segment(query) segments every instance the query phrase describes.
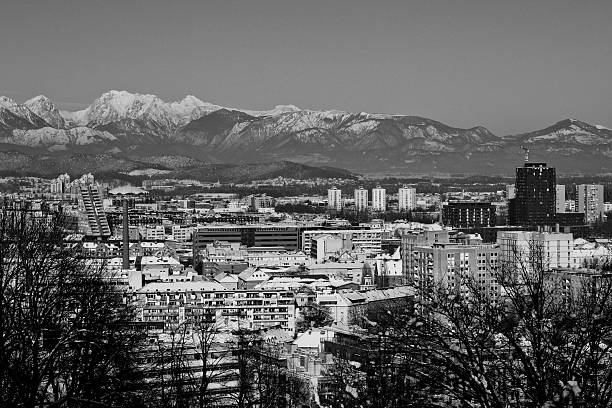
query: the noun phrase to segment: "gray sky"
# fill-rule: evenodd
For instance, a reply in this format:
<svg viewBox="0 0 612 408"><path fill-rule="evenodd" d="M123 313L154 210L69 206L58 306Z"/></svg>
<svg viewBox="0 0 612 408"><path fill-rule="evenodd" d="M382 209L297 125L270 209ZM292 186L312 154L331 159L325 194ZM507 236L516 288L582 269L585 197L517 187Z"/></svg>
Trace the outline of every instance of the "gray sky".
<svg viewBox="0 0 612 408"><path fill-rule="evenodd" d="M481 124L500 135L538 129L568 117L612 127L612 1L518 0L381 1L341 0L260 1L206 0L182 1L90 0L3 0L0 15L0 93L20 101L39 94L46 94L62 108L75 109L86 105L107 89L117 89L156 94L166 100L179 99L188 94L223 105L262 110L277 104L294 104L303 108L412 114L425 116L456 126L469 127Z"/></svg>

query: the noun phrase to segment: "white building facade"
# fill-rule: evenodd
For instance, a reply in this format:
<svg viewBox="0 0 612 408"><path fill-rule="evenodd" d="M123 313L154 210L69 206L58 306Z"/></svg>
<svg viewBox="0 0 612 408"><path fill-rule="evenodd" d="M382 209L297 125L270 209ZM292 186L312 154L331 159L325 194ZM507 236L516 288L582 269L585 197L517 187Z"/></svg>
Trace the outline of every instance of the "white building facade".
<svg viewBox="0 0 612 408"><path fill-rule="evenodd" d="M416 189L405 186L402 186L398 191L398 211L413 211L416 207Z"/></svg>
<svg viewBox="0 0 612 408"><path fill-rule="evenodd" d="M358 211L366 211L368 207L368 190L367 190L362 187L359 188L354 190L354 194L355 208Z"/></svg>
<svg viewBox="0 0 612 408"><path fill-rule="evenodd" d="M373 211L386 211L386 190L378 185L377 187L372 189L372 207Z"/></svg>
<svg viewBox="0 0 612 408"><path fill-rule="evenodd" d="M341 190L337 188L333 187L330 189L328 189L328 208L334 210L340 211L342 208L342 203Z"/></svg>

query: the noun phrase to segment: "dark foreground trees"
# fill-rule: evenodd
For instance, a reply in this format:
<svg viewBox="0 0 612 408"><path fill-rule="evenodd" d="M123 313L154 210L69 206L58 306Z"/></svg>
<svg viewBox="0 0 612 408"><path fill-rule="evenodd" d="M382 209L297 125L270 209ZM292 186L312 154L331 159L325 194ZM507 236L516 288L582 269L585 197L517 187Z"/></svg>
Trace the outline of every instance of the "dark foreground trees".
<svg viewBox="0 0 612 408"><path fill-rule="evenodd" d="M135 352L143 339L141 331L132 325L134 311L112 283L104 268L88 266L74 250L63 245L64 232L61 219L53 214L37 219L29 213L4 209L0 214L0 399L4 406L26 407L55 406L60 407L135 406L139 404L138 382L139 378Z"/></svg>
<svg viewBox="0 0 612 408"><path fill-rule="evenodd" d="M392 375L409 377L409 385L417 394L429 398L420 406L505 408L510 407L612 407L612 275L606 274L550 271L540 248L531 248L526 257L516 262L502 266L495 276L498 283L498 296L482 280L466 276L454 282L421 287L414 313L393 311L392 319L380 319L389 325L381 334L383 341L377 349L394 357L391 361L403 364L403 370L395 369ZM374 406L376 392L365 396L366 406ZM389 364L375 368L381 378L387 375Z"/></svg>

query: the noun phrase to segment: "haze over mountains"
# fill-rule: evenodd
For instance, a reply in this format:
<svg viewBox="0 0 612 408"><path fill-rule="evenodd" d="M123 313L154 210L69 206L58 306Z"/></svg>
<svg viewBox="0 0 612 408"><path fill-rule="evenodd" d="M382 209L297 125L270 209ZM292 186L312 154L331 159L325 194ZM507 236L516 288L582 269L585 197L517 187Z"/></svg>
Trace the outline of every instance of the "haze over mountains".
<svg viewBox="0 0 612 408"><path fill-rule="evenodd" d="M37 96L21 104L6 97L0 97L0 169L41 174L46 171L38 163L53 162L46 168L54 172L73 166L96 172L108 170L110 162L118 166L117 171L150 168L173 171L230 163L235 164L260 162L264 163L288 161L315 166L333 166L364 173L407 175L432 173L509 174L522 162L521 145L530 148L532 160L548 161L564 173L612 173L612 130L573 119L565 119L543 129L523 134L498 136L481 126L465 129L455 128L428 118L399 115L303 110L291 105L279 105L267 112L224 107L203 101L191 95L177 102L166 102L153 95L134 94L124 91L109 91L100 96L86 109L75 112L60 111L48 97ZM76 165L81 159L89 165Z"/></svg>

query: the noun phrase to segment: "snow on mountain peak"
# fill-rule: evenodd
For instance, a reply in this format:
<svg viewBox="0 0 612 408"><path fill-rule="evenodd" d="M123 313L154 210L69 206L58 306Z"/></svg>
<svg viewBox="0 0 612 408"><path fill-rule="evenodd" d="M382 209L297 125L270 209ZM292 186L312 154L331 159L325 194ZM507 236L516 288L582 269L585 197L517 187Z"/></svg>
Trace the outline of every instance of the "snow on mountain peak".
<svg viewBox="0 0 612 408"><path fill-rule="evenodd" d="M10 108L14 108L19 106L15 101L8 97L4 96L0 96L0 106L1 106L10 110Z"/></svg>
<svg viewBox="0 0 612 408"><path fill-rule="evenodd" d="M276 105L273 109L267 110L255 110L235 109L233 110L238 110L243 112L249 115L258 117L263 116L274 116L279 115L284 113L297 112L301 111L301 109L294 105Z"/></svg>
<svg viewBox="0 0 612 408"><path fill-rule="evenodd" d="M50 125L55 128L64 128L65 124L64 119L51 100L47 97L43 95L39 95L26 101L24 104L28 109L43 119Z"/></svg>

